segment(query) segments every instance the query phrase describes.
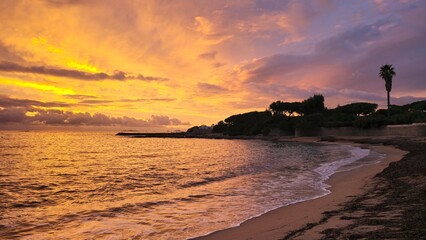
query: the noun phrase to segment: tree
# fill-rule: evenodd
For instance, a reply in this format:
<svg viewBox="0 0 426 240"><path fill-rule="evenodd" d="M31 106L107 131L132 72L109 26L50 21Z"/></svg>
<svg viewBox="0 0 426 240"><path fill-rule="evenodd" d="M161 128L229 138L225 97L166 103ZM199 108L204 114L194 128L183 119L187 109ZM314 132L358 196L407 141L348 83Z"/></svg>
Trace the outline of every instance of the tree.
<svg viewBox="0 0 426 240"><path fill-rule="evenodd" d="M294 113L299 113L300 115L300 107L301 103L299 102L287 102L277 101L270 104L269 108L273 113L275 115L282 115L284 114L288 116L293 116Z"/></svg>
<svg viewBox="0 0 426 240"><path fill-rule="evenodd" d="M392 89L392 79L395 74L393 66L389 64L384 64L386 65L381 66L379 74L380 77L385 80L385 85L387 93L387 105L388 117L390 113L390 93Z"/></svg>
<svg viewBox="0 0 426 240"><path fill-rule="evenodd" d="M301 110L300 110L303 115L307 115L315 113L320 113L324 111L325 109L324 103L324 99L323 95L319 94L315 94L314 96L304 100L301 104L300 106Z"/></svg>
<svg viewBox="0 0 426 240"><path fill-rule="evenodd" d="M216 126L215 124L212 130L213 133L223 133L227 132L228 128L228 124L227 124L222 121L220 121Z"/></svg>
<svg viewBox="0 0 426 240"><path fill-rule="evenodd" d="M271 119L272 115L270 111L266 111L260 112L255 111L253 112L249 112L241 114L233 115L225 119L224 121L228 126L228 134L232 136L239 135L256 135L261 133L265 123Z"/></svg>
<svg viewBox="0 0 426 240"><path fill-rule="evenodd" d="M280 101L276 101L276 102L271 103L269 107L269 108L273 113L275 115L282 115L284 110L283 105L284 103Z"/></svg>
<svg viewBox="0 0 426 240"><path fill-rule="evenodd" d="M371 103L360 102L356 103L353 103L342 106L338 106L334 111L348 114L353 114L358 116L363 115L368 115L374 113L378 106L377 104Z"/></svg>
<svg viewBox="0 0 426 240"><path fill-rule="evenodd" d="M299 113L300 115L300 109L301 103L299 102L284 102L283 105L283 111L287 113L289 116L293 116L294 113Z"/></svg>

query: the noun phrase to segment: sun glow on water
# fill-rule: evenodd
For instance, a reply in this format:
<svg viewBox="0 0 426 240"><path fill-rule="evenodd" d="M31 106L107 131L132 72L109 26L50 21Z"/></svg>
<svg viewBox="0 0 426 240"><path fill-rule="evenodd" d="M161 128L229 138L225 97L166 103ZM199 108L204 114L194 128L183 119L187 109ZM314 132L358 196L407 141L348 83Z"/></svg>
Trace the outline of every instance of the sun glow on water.
<svg viewBox="0 0 426 240"><path fill-rule="evenodd" d="M326 194L320 183L321 175L313 170L327 163L351 156L349 147L260 141L195 139L143 139L118 137L111 133L93 132L3 132L0 141L0 171L9 175L0 175L0 185L6 186L0 193L7 196L0 201L0 208L5 210L0 217L0 224L8 227L0 228L0 236L17 237L27 236L36 239L52 239L63 237L73 239L102 238L107 231L108 237L129 238L138 236L144 239L174 239L176 235L182 239L229 227L251 217L280 206Z"/></svg>

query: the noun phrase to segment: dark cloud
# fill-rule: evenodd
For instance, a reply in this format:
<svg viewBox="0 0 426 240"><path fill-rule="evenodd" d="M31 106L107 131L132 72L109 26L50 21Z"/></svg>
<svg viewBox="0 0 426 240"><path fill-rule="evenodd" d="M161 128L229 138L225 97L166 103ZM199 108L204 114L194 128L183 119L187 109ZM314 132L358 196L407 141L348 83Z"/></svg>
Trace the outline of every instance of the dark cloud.
<svg viewBox="0 0 426 240"><path fill-rule="evenodd" d="M317 15L326 10L335 8L335 0L320 0L314 1L304 0L292 1L270 0L256 0L255 5L256 9L261 9L269 11L283 11L287 10L287 11L291 10L301 15L301 17L307 18L311 18Z"/></svg>
<svg viewBox="0 0 426 240"><path fill-rule="evenodd" d="M22 108L5 108L0 110L0 123L20 123L42 125L69 125L92 126L123 126L142 127L165 126L190 125L190 122L183 122L176 118L171 118L167 116L159 116L153 115L147 120L133 118L125 116L121 117L112 117L99 113L91 114L87 112L83 113L74 113L69 111L65 111L53 109L33 109L28 111ZM33 113L30 115L26 115L27 111Z"/></svg>
<svg viewBox="0 0 426 240"><path fill-rule="evenodd" d="M233 107L246 109L261 108L267 106L270 102L278 100L289 101L300 101L316 94L322 94L325 98L325 102L328 107L332 108L338 105L341 105L353 102L370 102L379 104L379 106L384 107L386 106L386 93L383 86L383 91L376 93L376 92L346 88L341 89L329 87L312 87L304 88L296 86L283 86L278 83L269 84L255 83L254 82L246 85L249 90L250 96L237 102L230 102L229 105ZM426 97L404 96L397 97L391 94L391 104L402 105L418 101L426 100Z"/></svg>
<svg viewBox="0 0 426 240"><path fill-rule="evenodd" d="M146 81L167 81L170 79L166 78L158 77L146 76L139 74L133 77L135 79ZM132 77L131 75L127 76L126 74L126 78L128 79L132 79Z"/></svg>
<svg viewBox="0 0 426 240"><path fill-rule="evenodd" d="M183 122L178 119L174 118L169 118L168 116L160 115L153 115L152 114L151 119L148 120L148 123L155 126L156 125L189 125L189 123L187 122Z"/></svg>
<svg viewBox="0 0 426 240"><path fill-rule="evenodd" d="M387 100L385 94L378 94L370 92L360 91L349 89L336 90L332 89L324 89L322 92L326 98L331 97L339 96L352 101L362 101L378 103L383 106L385 106ZM391 104L398 105L403 105L414 102L426 100L426 97L416 97L410 96L392 97L391 95Z"/></svg>
<svg viewBox="0 0 426 240"><path fill-rule="evenodd" d="M247 82L269 82L273 81L282 80L286 75L290 75L295 72L315 66L315 64L317 57L308 55L277 54L269 57L262 58L251 63L247 64L241 68L242 71L247 72L248 78L244 80Z"/></svg>
<svg viewBox="0 0 426 240"><path fill-rule="evenodd" d="M100 99L91 99L83 100L79 102L75 105L101 105L115 103L123 103L142 102L147 102L151 101L160 102L170 102L176 100L173 98L141 98L137 99L118 99L114 100Z"/></svg>
<svg viewBox="0 0 426 240"><path fill-rule="evenodd" d="M9 108L1 109L0 107L0 123L23 123L26 118L26 110L17 108Z"/></svg>
<svg viewBox="0 0 426 240"><path fill-rule="evenodd" d="M375 40L379 39L382 34L379 27L389 24L388 20L383 20L373 24L358 26L326 39L318 43L315 48L316 54L320 56L327 56L328 58L333 57L333 58L344 57L357 52L361 52L360 49L361 48Z"/></svg>
<svg viewBox="0 0 426 240"><path fill-rule="evenodd" d="M152 115L151 118L145 120L125 116L121 117L112 117L99 113L91 114L87 112L83 113L76 113L69 111L65 111L51 108L64 107L69 107L70 104L55 102L44 102L26 99L16 99L5 96L0 96L0 123L20 123L30 125L71 125L94 126L126 126L143 127L181 125L190 125L190 122L183 122L176 118L171 118L167 116ZM109 101L104 101L105 103L109 103ZM126 99L123 100L125 103Z"/></svg>
<svg viewBox="0 0 426 240"><path fill-rule="evenodd" d="M223 66L226 65L225 63L217 62L216 62L211 65L215 68L218 68Z"/></svg>
<svg viewBox="0 0 426 240"><path fill-rule="evenodd" d="M395 39L391 41L386 45L373 47L370 51L357 61L352 64L352 70L356 69L359 73L347 82L348 86L355 87L359 84L367 89L380 89L384 87L384 81L379 81L378 76L378 70L381 65L386 64L393 64L397 75L394 78L394 84L393 91L413 91L424 89L426 89L426 80L425 82L426 69L423 63L426 63L426 48L420 46L426 42L426 28L424 32L420 32L416 35L408 36L404 36L404 39ZM347 71L351 71L351 67L348 63L347 67ZM373 78L377 81L372 81Z"/></svg>
<svg viewBox="0 0 426 240"><path fill-rule="evenodd" d="M72 113L70 112L65 112L61 110L52 109L48 110L45 110L39 109L37 110L32 110L37 113L36 114L36 115L32 117L28 117L27 121L35 122L40 123L47 125L65 124L67 120Z"/></svg>
<svg viewBox="0 0 426 240"><path fill-rule="evenodd" d="M81 0L44 0L46 3L57 6L62 6L77 5L82 4L89 3L89 1Z"/></svg>
<svg viewBox="0 0 426 240"><path fill-rule="evenodd" d="M397 105L403 105L418 101L422 101L426 100L426 97L421 97L405 96L401 96L403 97L393 98L391 103Z"/></svg>
<svg viewBox="0 0 426 240"><path fill-rule="evenodd" d="M7 61L19 62L23 62L24 61L20 56L19 54L14 51L11 47L8 47L5 45L0 41L0 60Z"/></svg>
<svg viewBox="0 0 426 240"><path fill-rule="evenodd" d="M183 122L178 119L174 118L170 118L167 116L157 116L153 115L150 119L144 120L125 116L121 117L110 117L104 114L100 113L96 113L92 115L86 112L84 113L79 113L67 112L59 110L41 110L33 117L28 117L31 122L39 123L49 125L76 125L99 126L112 126L116 125L121 126L142 127L163 126L189 125L189 122Z"/></svg>
<svg viewBox="0 0 426 240"><path fill-rule="evenodd" d="M198 83L197 87L201 92L201 94L216 94L223 93L228 91L229 90L225 88L218 85L216 85L208 83Z"/></svg>
<svg viewBox="0 0 426 240"><path fill-rule="evenodd" d="M209 51L211 52L206 52L199 55L198 58L203 59L210 60L214 60L216 58L217 52L218 51Z"/></svg>
<svg viewBox="0 0 426 240"><path fill-rule="evenodd" d="M20 99L10 98L6 96L1 96L0 94L0 107L6 108L17 107L27 108L36 107L45 107L49 108L50 107L69 107L70 105L71 104L60 102L43 102L34 100L24 99Z"/></svg>
<svg viewBox="0 0 426 240"><path fill-rule="evenodd" d="M114 103L121 103L144 102L148 102L152 101L157 102L170 102L176 100L173 98L155 98L125 99L96 99L96 97L90 96L89 99L85 99L88 96L84 95L79 95L70 98L77 99L83 99L76 103L52 102L45 102L33 100L25 99L18 99L12 98L5 96L0 95L0 107L7 108L15 107L19 107L27 109L30 109L34 107L56 108L63 107L79 106L83 105L85 106L94 105L106 105ZM73 96L72 94L68 96Z"/></svg>
<svg viewBox="0 0 426 240"><path fill-rule="evenodd" d="M345 61L349 58L354 59L362 53L361 49L375 40L380 37L379 27L389 23L386 21L379 21L377 23L353 28L341 33L323 40L318 43L315 47L315 51L310 54L278 54L262 58L243 66L240 70L247 72L249 77L245 81L252 82L285 81L288 77L293 75L299 71L306 72L313 72L326 66L332 66L337 63L341 63L342 60Z"/></svg>
<svg viewBox="0 0 426 240"><path fill-rule="evenodd" d="M177 99L173 98L153 98L149 99L137 99L140 101L156 101L169 102L174 101Z"/></svg>
<svg viewBox="0 0 426 240"><path fill-rule="evenodd" d="M322 40L315 45L314 50L308 54L278 54L262 58L241 66L236 74L242 78L245 87L251 91L263 96L278 97L300 98L312 93L315 88L320 92L329 91L330 96L338 96L367 101L382 102L385 95L384 82L378 75L379 67L384 64L392 64L395 68L394 86L391 95L405 95L404 93L426 89L426 82L424 78L426 74L426 69L423 65L426 61L426 49L423 44L426 40L426 25L418 23L414 18L410 20L409 15L419 16L418 10L425 12L426 6L419 9L406 10L403 17L386 17L371 24L358 25ZM292 86L305 86L299 91L293 91ZM396 97L395 103L404 102ZM341 89L331 91L330 89Z"/></svg>
<svg viewBox="0 0 426 240"><path fill-rule="evenodd" d="M301 99L305 99L316 94L324 94L326 101L333 98L346 99L347 102L372 102L377 103L380 105L385 106L387 101L386 94L380 94L372 92L356 90L352 89L337 89L326 87L328 88L318 88L314 87L307 89L303 89L298 87L292 86L294 87L277 88L273 91L274 87L265 87L265 89L258 89L263 94L266 92L271 95L280 96L277 98L284 99L292 98ZM399 105L403 105L417 101L426 100L426 97L415 97L411 96L393 97L391 95L391 104ZM345 102L342 102L338 104L345 104Z"/></svg>
<svg viewBox="0 0 426 240"><path fill-rule="evenodd" d="M122 71L118 71L113 74L109 74L101 72L99 73L91 73L82 71L66 69L58 68L53 68L42 66L26 66L22 65L12 62L4 61L0 61L0 71L8 72L32 73L37 74L48 75L60 77L72 78L82 80L94 81L107 80L115 80L122 81L131 80L154 81L166 81L169 79L159 77L145 76L141 74L135 75L129 74Z"/></svg>
<svg viewBox="0 0 426 240"><path fill-rule="evenodd" d="M77 94L73 94L71 95L62 95L64 96L71 99L76 99L80 100L87 99L97 99L98 97L91 95Z"/></svg>
<svg viewBox="0 0 426 240"><path fill-rule="evenodd" d="M79 102L79 105L101 105L113 103L118 101L110 100L93 99L88 99L90 100L83 100Z"/></svg>
<svg viewBox="0 0 426 240"><path fill-rule="evenodd" d="M83 113L78 113L72 114L68 117L67 122L68 120L68 124L73 125L83 125L91 121L92 116L88 113L87 112Z"/></svg>

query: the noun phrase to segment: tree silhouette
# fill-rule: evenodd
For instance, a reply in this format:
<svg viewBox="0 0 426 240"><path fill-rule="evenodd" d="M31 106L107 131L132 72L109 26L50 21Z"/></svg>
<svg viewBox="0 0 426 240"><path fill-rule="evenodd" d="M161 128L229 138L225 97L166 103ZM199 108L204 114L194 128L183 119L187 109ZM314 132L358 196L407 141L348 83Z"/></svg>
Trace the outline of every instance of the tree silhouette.
<svg viewBox="0 0 426 240"><path fill-rule="evenodd" d="M271 103L269 107L270 111L272 111L274 115L282 115L284 114L288 116L293 116L294 113L299 113L300 115L300 107L301 103L299 102L287 102L277 101L272 103Z"/></svg>
<svg viewBox="0 0 426 240"><path fill-rule="evenodd" d="M269 108L273 113L275 115L282 115L284 110L283 105L284 103L280 101L276 101L276 102L271 103L269 107Z"/></svg>
<svg viewBox="0 0 426 240"><path fill-rule="evenodd" d="M365 115L369 115L373 113L374 113L378 106L378 105L374 103L358 102L357 103L353 103L342 106L340 106L336 107L333 111L337 113L353 114L357 116Z"/></svg>
<svg viewBox="0 0 426 240"><path fill-rule="evenodd" d="M386 64L380 67L380 72L379 74L381 78L385 80L385 85L387 93L387 103L388 117L390 114L390 93L392 89L392 79L395 74L393 66L390 64Z"/></svg>
<svg viewBox="0 0 426 240"><path fill-rule="evenodd" d="M303 115L307 115L315 113L320 113L324 111L325 110L324 101L324 96L320 94L315 94L315 95L307 99L303 100L301 104L300 105L300 111Z"/></svg>

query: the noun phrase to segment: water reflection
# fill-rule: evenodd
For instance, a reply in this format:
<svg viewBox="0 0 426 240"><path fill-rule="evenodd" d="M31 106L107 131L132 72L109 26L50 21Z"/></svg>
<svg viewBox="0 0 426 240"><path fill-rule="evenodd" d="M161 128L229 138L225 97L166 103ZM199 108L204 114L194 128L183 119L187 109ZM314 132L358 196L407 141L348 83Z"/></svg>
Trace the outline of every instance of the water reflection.
<svg viewBox="0 0 426 240"><path fill-rule="evenodd" d="M110 133L58 132L2 132L0 143L0 235L8 238L55 239L59 237L74 239L101 238L180 239L224 228L275 207L325 193L318 185L319 176L313 169L323 163L350 156L348 147L334 146L306 145L290 143L276 143L261 141L193 139L136 139L117 137Z"/></svg>

